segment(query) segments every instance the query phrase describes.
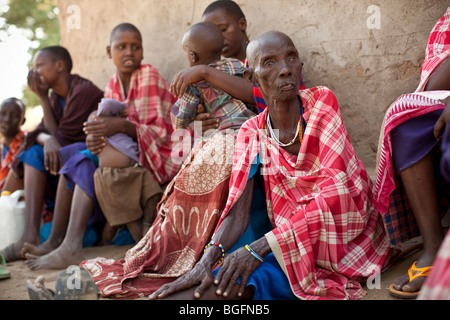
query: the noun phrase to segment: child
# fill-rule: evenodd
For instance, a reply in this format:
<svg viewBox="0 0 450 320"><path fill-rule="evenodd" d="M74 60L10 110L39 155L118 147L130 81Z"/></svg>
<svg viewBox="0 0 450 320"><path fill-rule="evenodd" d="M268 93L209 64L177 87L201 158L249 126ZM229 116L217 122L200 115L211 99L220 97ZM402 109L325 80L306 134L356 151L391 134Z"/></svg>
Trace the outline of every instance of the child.
<svg viewBox="0 0 450 320"><path fill-rule="evenodd" d="M21 127L25 121L25 106L22 101L16 98L10 98L3 101L0 106L0 133L2 136L2 142L0 146L1 154L0 181L0 191L5 192L11 192L23 188L23 180L16 178L14 174L10 171L10 167L19 150L20 147L23 142L25 134L21 129Z"/></svg>
<svg viewBox="0 0 450 320"><path fill-rule="evenodd" d="M198 105L202 104L207 112L220 121L219 130L234 129L238 129L247 120L255 115L242 101L234 98L227 93L210 85L205 80L201 82L190 84L187 88L183 96L176 102L172 108L172 122L175 129L184 128L188 127L198 112ZM190 66L203 65L207 65L232 75L242 77L245 69L243 63L236 59L221 59L224 40L222 33L217 25L209 22L200 22L189 28L183 37L182 42L183 49L185 50Z"/></svg>
<svg viewBox="0 0 450 320"><path fill-rule="evenodd" d="M171 160L172 144L171 136L173 129L170 119L170 108L176 100L169 92L169 84L159 73L156 68L148 64L141 64L143 57L142 38L138 29L130 23L123 23L114 28L111 34L111 43L107 48L108 54L118 69L112 77L105 91L105 98L115 99L126 103L129 114L126 119L116 118L95 117L96 121L89 121L85 127L86 132L93 137L101 136L109 137L118 132L124 132L129 136L137 140L139 148L139 157L136 166L124 168L112 166L99 166L94 175L95 188L96 196L109 225L114 226L126 225L131 234L136 241L140 240L151 224L156 214L156 206L162 194L162 186L171 180L180 167ZM106 146L100 138L92 143L88 142L88 149L95 155Z"/></svg>
<svg viewBox="0 0 450 320"><path fill-rule="evenodd" d="M123 168L130 167L139 162L139 152L137 143L129 136L123 133L118 133L106 138L108 142L98 155L99 161L99 167L108 167ZM126 109L126 103L111 99L103 98L97 111L97 116L108 116L119 117Z"/></svg>

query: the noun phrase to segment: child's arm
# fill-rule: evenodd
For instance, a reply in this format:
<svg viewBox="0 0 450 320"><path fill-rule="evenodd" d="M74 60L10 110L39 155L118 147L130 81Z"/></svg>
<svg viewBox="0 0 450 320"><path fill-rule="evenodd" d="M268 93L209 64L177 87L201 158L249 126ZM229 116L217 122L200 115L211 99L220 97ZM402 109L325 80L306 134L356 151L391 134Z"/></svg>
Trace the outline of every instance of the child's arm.
<svg viewBox="0 0 450 320"><path fill-rule="evenodd" d="M204 80L208 82L213 86L222 90L234 97L245 102L253 104L255 103L253 97L252 87L251 83L244 79L236 76L231 75L206 65L198 65L185 69L177 74L172 81L171 86L171 90L174 95L178 97L182 96L189 84L195 83Z"/></svg>
<svg viewBox="0 0 450 320"><path fill-rule="evenodd" d="M198 89L193 86L188 86L184 93L176 102L172 107L171 112L171 119L174 129L185 129L193 122L195 117L197 113L197 107L201 102L200 98L201 94Z"/></svg>

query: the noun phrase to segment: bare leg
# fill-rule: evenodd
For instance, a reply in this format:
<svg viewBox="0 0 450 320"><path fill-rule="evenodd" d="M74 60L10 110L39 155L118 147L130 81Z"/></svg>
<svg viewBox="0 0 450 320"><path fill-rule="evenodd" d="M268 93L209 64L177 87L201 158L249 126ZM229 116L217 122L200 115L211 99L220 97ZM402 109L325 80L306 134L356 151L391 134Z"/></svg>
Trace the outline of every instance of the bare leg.
<svg viewBox="0 0 450 320"><path fill-rule="evenodd" d="M129 231L135 241L139 242L142 237L147 233L153 222L156 216L157 212L156 207L162 196L162 194L160 193L148 199L144 209L143 218L132 222L127 224L128 231Z"/></svg>
<svg viewBox="0 0 450 320"><path fill-rule="evenodd" d="M155 195L149 199L148 199L144 209L143 218L143 236L147 233L156 217L157 213L157 206L162 197L162 193Z"/></svg>
<svg viewBox="0 0 450 320"><path fill-rule="evenodd" d="M52 222L52 227L49 238L43 243L37 246L27 243L24 244L24 248L22 254L28 253L39 256L49 253L58 247L62 242L64 238L69 220L72 198L72 192L67 187L67 182L63 175L60 175L58 183L55 206L54 214Z"/></svg>
<svg viewBox="0 0 450 320"><path fill-rule="evenodd" d="M26 254L27 261L26 263L30 269L62 269L74 264L78 264L85 259L81 252L82 248L82 244L86 228L88 224L93 208L93 203L91 199L80 187L76 186L74 191L69 223L67 233L61 245L55 250L44 256L35 256L31 254Z"/></svg>
<svg viewBox="0 0 450 320"><path fill-rule="evenodd" d="M424 245L422 254L419 258L416 267L422 267L431 266L444 237L444 235L441 224L435 183L433 167L433 160L431 154L429 154L416 164L403 171L400 175L409 201L422 236ZM421 276L409 283L409 279L408 275L404 275L396 280L394 285L395 289L407 292L414 292L420 289L426 278Z"/></svg>
<svg viewBox="0 0 450 320"><path fill-rule="evenodd" d="M33 244L37 244L39 241L39 233L41 213L43 205L47 181L47 177L45 172L42 172L31 166L24 163L24 183L26 204L25 215L25 230L19 241L11 245L13 249L11 255L6 257L7 261L12 261L24 258L21 252L24 244L26 242Z"/></svg>
<svg viewBox="0 0 450 320"><path fill-rule="evenodd" d="M10 191L11 193L17 190L24 189L24 180L22 179L17 178L12 170L10 170L5 180L5 183L2 191Z"/></svg>

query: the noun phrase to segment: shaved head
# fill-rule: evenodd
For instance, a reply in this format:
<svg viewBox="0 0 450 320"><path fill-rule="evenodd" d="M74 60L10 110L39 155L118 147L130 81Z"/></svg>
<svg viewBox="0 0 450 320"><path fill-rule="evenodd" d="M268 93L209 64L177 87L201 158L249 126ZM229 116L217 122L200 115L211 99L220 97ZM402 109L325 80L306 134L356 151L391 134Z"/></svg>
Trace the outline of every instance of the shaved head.
<svg viewBox="0 0 450 320"><path fill-rule="evenodd" d="M277 42L281 44L290 45L294 46L293 42L290 37L283 33L278 31L269 31L260 35L250 42L247 47L247 60L250 68L254 69L256 60L261 57L262 51L265 45L270 43Z"/></svg>
<svg viewBox="0 0 450 320"><path fill-rule="evenodd" d="M188 53L189 61L195 64L208 64L220 60L222 51L224 44L224 38L221 31L218 26L210 22L199 22L188 29L184 35L182 41L183 49Z"/></svg>
<svg viewBox="0 0 450 320"><path fill-rule="evenodd" d="M278 31L270 31L260 35L250 42L247 48L247 57L249 69L245 77L253 83L257 83L265 100L268 105L275 101L285 101L296 98L300 85L302 66L298 52L293 42L290 37L283 33Z"/></svg>

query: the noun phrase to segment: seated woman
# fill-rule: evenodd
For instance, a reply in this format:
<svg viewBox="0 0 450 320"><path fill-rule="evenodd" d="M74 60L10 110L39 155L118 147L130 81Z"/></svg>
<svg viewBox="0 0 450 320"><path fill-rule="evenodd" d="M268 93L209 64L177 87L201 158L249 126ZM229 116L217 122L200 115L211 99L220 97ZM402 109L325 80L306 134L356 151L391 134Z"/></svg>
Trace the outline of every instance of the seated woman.
<svg viewBox="0 0 450 320"><path fill-rule="evenodd" d="M364 166L354 152L341 117L336 99L329 89L320 87L298 91L302 67L297 50L289 37L279 32L268 32L251 41L246 51L250 69L249 81L257 83L268 106L266 110L243 125L237 139L228 201L211 241L206 242L205 252L193 269L172 283L162 286L150 298L192 299L202 297L206 299L241 298L272 299L356 299L365 294L358 281L381 270L390 252L380 215L372 206L373 186ZM260 162L260 172L264 180L268 214L273 229L251 242L239 241L249 222L249 199L252 193L252 164ZM240 247L226 256L220 269L213 279L213 268L237 242Z"/></svg>
<svg viewBox="0 0 450 320"><path fill-rule="evenodd" d="M442 18L435 25L429 37L426 50L426 56L422 66L420 83L415 92L401 96L392 104L386 113L380 137L376 187L376 207L384 216L392 245L399 246L410 238L421 235L423 240L423 251L418 259L405 274L394 281L390 288L391 295L401 298L416 298L421 287L431 270L433 261L444 237L441 220L448 208L448 197L449 185L442 179L442 175L439 171L439 160L441 156L439 148L441 132L440 131L443 111L446 105L444 101L450 94L450 30L448 22L450 18L450 7Z"/></svg>

